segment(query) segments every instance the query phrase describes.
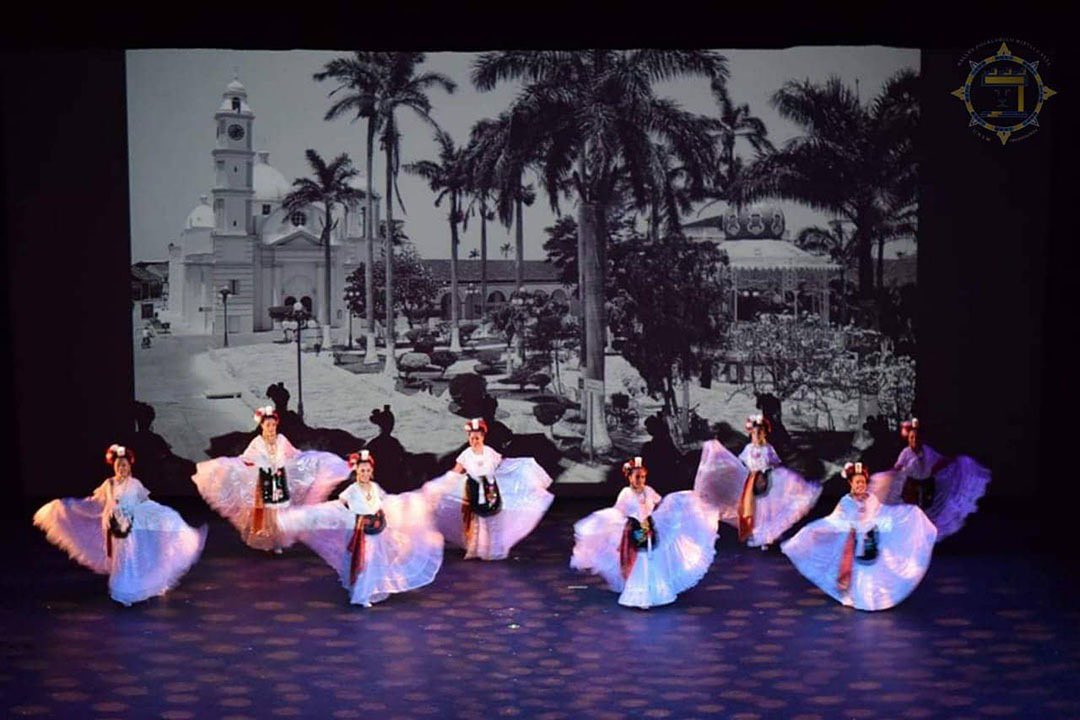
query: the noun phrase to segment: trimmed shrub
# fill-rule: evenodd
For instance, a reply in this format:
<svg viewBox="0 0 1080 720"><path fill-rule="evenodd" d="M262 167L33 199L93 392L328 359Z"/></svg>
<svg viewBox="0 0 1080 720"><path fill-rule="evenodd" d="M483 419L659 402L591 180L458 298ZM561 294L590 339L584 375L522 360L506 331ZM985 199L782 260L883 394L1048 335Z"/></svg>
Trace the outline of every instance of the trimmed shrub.
<svg viewBox="0 0 1080 720"><path fill-rule="evenodd" d="M566 407L559 403L549 402L535 405L533 408L534 417L545 427L550 427L560 420L566 411Z"/></svg>
<svg viewBox="0 0 1080 720"><path fill-rule="evenodd" d="M457 354L448 350L440 350L430 354L431 363L440 368L442 373L445 373L447 369L455 363L458 358Z"/></svg>
<svg viewBox="0 0 1080 720"><path fill-rule="evenodd" d="M550 383L552 378L545 373L541 372L532 374L529 379L529 383L535 385L543 392Z"/></svg>
<svg viewBox="0 0 1080 720"><path fill-rule="evenodd" d="M472 417L477 417L481 415L483 410L483 399L486 393L487 381L481 375L474 373L465 373L454 376L451 380L448 388L452 399L462 414Z"/></svg>
<svg viewBox="0 0 1080 720"><path fill-rule="evenodd" d="M489 349L485 349L478 353L478 358L484 365L494 366L502 364L504 361L503 353L501 351Z"/></svg>
<svg viewBox="0 0 1080 720"><path fill-rule="evenodd" d="M410 352L404 354L399 361L399 368L407 379L411 373L428 367L431 363L431 357L424 353Z"/></svg>

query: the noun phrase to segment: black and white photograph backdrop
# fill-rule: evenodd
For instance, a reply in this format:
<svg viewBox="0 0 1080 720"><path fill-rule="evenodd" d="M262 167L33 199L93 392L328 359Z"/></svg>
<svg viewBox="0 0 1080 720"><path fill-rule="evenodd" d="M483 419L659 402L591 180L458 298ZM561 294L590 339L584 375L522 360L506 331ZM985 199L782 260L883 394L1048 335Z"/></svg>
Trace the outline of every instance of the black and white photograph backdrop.
<svg viewBox="0 0 1080 720"><path fill-rule="evenodd" d="M312 443L329 449L336 440L308 429L333 428L361 442L378 434L367 413L389 403L406 453L444 455L462 443L456 415L479 415L486 397L511 434L545 438L557 483L604 483L613 458L634 455L649 441L668 450L672 487L690 482L697 461L675 462L717 434L740 435L747 415L766 413L786 454L805 457L806 470L820 481L911 415L915 395L918 220L918 49L820 46L772 50L700 50L670 66L642 51L612 51L595 58L538 53L417 53L391 59L413 97L367 109L360 74L377 56L346 52L132 51L126 55L135 385L135 398L177 456L202 461L215 439L248 428L253 407L281 401L280 411L295 411ZM530 81L530 62L556 73L582 69L581 81L536 104L548 81ZM391 315L386 312L386 219L393 222ZM588 243L605 262L593 275L579 267L579 243ZM591 233L579 230L583 207L603 218ZM608 66L626 69L598 91L591 86ZM591 113L604 113L605 125L584 125ZM288 405L267 389L283 383Z"/></svg>

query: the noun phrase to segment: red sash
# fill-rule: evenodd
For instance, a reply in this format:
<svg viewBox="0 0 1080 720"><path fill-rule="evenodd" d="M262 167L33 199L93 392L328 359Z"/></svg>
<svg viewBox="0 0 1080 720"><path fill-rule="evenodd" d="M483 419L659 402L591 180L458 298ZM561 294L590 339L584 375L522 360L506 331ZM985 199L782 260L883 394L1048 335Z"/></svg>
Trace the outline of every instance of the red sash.
<svg viewBox="0 0 1080 720"><path fill-rule="evenodd" d="M364 530L367 520L367 516L357 516L353 535L347 547L350 553L350 585L354 585L358 577L364 570L366 538L366 534Z"/></svg>
<svg viewBox="0 0 1080 720"><path fill-rule="evenodd" d="M461 508L464 535L466 548L468 548L473 535L476 530L474 521L475 519L471 504L469 501L468 484L468 478L464 479L465 487L463 494L463 500Z"/></svg>
<svg viewBox="0 0 1080 720"><path fill-rule="evenodd" d="M754 485L756 477L759 475L759 471L753 471L747 476L738 506L739 541L743 542L751 535L754 527Z"/></svg>
<svg viewBox="0 0 1080 720"><path fill-rule="evenodd" d="M638 554L638 549L632 538L632 528L631 523L627 522L624 527L622 537L619 548L620 570L624 580L630 576Z"/></svg>
<svg viewBox="0 0 1080 720"><path fill-rule="evenodd" d="M856 542L856 533L853 527L849 533L842 552L837 580L837 587L841 590L847 590L850 585Z"/></svg>
<svg viewBox="0 0 1080 720"><path fill-rule="evenodd" d="M261 483L257 482L255 485L254 511L252 521L252 529L255 534L262 532L265 526L265 514L261 488Z"/></svg>

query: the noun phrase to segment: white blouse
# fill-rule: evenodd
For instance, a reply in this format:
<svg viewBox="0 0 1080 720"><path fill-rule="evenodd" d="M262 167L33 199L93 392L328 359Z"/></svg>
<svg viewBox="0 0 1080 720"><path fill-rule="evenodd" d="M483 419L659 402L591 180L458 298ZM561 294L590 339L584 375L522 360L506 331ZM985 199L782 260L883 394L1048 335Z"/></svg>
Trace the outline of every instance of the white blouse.
<svg viewBox="0 0 1080 720"><path fill-rule="evenodd" d="M908 477L919 480L930 477L934 468L944 457L927 445L922 445L921 452L917 453L909 447L905 447L901 452L894 467L894 469Z"/></svg>
<svg viewBox="0 0 1080 720"><path fill-rule="evenodd" d="M110 519L118 508L129 520L133 519L134 511L137 505L149 498L149 492L141 482L131 475L122 483L116 485L111 478L104 481L94 492L92 497L102 503L103 507L101 522L103 528L107 533Z"/></svg>
<svg viewBox="0 0 1080 720"><path fill-rule="evenodd" d="M351 484L339 495L339 499L345 506L348 511L354 515L371 515L377 513L381 508L381 501L384 491L372 480L370 484L371 498L366 497L368 493L355 482Z"/></svg>
<svg viewBox="0 0 1080 720"><path fill-rule="evenodd" d="M772 468L781 466L781 461L771 444L757 445L748 443L738 457L747 467L752 472L760 472Z"/></svg>
<svg viewBox="0 0 1080 720"><path fill-rule="evenodd" d="M485 476L493 479L497 466L502 462L502 456L495 450L485 445L481 454L477 453L470 447L460 453L456 460L465 470L468 475L474 478Z"/></svg>
<svg viewBox="0 0 1080 720"><path fill-rule="evenodd" d="M261 434L253 438L248 447L240 457L260 468L275 471L284 467L285 463L300 453L288 440L282 433L277 435L273 450L270 449Z"/></svg>
<svg viewBox="0 0 1080 720"><path fill-rule="evenodd" d="M622 488L614 507L628 517L634 517L640 522L651 515L656 506L661 501L661 496L650 486L646 485L640 494L631 487Z"/></svg>
<svg viewBox="0 0 1080 720"><path fill-rule="evenodd" d="M872 493L868 493L864 500L859 500L849 493L841 498L829 519L835 524L854 526L857 531L866 532L872 527L881 507L880 500Z"/></svg>

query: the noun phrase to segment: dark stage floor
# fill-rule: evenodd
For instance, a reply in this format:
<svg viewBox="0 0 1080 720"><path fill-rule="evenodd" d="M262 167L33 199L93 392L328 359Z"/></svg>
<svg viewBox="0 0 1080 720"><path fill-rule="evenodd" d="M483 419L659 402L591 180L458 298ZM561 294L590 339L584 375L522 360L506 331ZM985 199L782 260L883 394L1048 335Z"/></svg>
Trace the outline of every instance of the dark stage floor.
<svg viewBox="0 0 1080 720"><path fill-rule="evenodd" d="M861 613L840 606L807 583L780 552L737 548L733 534L725 530L716 562L705 580L673 605L645 612L619 607L597 579L570 571L571 523L600 503L559 500L540 528L504 563L465 562L453 548L433 586L364 609L352 606L329 568L300 545L279 558L244 549L230 525L213 520L204 558L169 596L126 609L108 599L105 579L75 566L27 523L1 571L0 715L5 717L168 718L499 718L897 718L1080 717L1080 619L1075 600L1076 581L1050 556L978 550L977 536L939 544L930 571L913 596L891 612ZM982 527L1009 527L1003 517Z"/></svg>

